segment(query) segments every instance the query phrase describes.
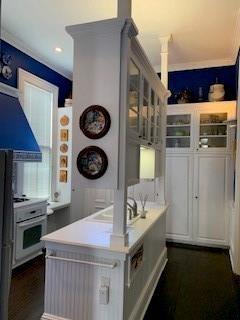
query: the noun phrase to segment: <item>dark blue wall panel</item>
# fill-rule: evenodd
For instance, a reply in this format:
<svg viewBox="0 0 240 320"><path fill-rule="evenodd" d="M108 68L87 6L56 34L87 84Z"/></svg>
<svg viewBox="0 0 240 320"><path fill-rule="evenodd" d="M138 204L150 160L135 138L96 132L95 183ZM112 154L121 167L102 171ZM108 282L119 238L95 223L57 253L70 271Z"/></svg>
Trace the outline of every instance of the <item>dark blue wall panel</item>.
<svg viewBox="0 0 240 320"><path fill-rule="evenodd" d="M71 96L72 86L72 81L71 81L43 64L4 41L3 40L1 44L2 48L2 53L7 53L11 55L12 59L11 68L13 72L13 75L11 79L7 80L0 74L0 81L10 86L17 87L17 68L21 68L49 82L55 85L59 88L59 107L63 107L65 98L69 98Z"/></svg>
<svg viewBox="0 0 240 320"><path fill-rule="evenodd" d="M192 92L193 102L198 101L198 95L199 87L203 87L203 95L204 101L208 101L208 97L209 87L216 82L216 78L218 78L218 83L223 83L225 87L225 100L236 100L236 66L234 65L232 66L215 67L209 68L199 69L169 72L169 89L171 90L172 94L169 100L169 104L177 103L176 100L175 95L187 88Z"/></svg>

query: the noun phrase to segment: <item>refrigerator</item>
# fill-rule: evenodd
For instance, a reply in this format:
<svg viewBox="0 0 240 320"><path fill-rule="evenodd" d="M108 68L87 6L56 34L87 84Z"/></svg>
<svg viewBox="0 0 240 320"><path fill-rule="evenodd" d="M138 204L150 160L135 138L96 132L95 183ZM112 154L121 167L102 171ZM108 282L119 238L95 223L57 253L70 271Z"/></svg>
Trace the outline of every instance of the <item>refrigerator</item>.
<svg viewBox="0 0 240 320"><path fill-rule="evenodd" d="M10 288L11 278L12 263L13 241L13 204L12 181L13 159L13 152L9 150L0 150L0 252L1 250L0 259L0 320L8 320L8 301Z"/></svg>

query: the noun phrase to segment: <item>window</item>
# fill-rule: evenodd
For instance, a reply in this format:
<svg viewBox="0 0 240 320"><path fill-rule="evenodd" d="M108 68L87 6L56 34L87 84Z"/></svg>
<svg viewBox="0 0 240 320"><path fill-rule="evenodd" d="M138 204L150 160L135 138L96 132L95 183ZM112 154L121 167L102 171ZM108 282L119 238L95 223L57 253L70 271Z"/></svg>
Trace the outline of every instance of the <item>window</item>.
<svg viewBox="0 0 240 320"><path fill-rule="evenodd" d="M22 106L42 153L42 163L24 163L22 167L21 182L22 188L21 192L29 197L45 197L51 199L55 190L56 178L56 157L55 159L57 140L57 121L56 117L57 113L58 88L51 84L19 68L19 80L20 98Z"/></svg>

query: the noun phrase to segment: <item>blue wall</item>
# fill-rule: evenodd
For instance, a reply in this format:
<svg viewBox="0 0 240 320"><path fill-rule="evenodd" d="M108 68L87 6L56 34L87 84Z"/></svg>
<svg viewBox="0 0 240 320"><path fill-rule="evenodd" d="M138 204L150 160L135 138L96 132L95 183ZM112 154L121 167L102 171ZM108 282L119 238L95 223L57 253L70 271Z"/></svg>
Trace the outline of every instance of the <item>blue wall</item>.
<svg viewBox="0 0 240 320"><path fill-rule="evenodd" d="M72 86L72 81L71 81L48 67L41 63L4 41L1 41L2 53L7 53L11 55L12 59L11 68L13 72L13 75L11 79L7 80L0 74L0 81L10 86L17 87L17 68L21 68L49 82L55 85L59 88L59 107L63 107L65 98L69 98L71 96Z"/></svg>
<svg viewBox="0 0 240 320"><path fill-rule="evenodd" d="M192 92L193 102L197 101L198 97L198 93L199 87L203 87L203 95L204 101L208 101L208 94L210 85L215 83L217 76L218 80L218 83L223 83L225 87L225 100L236 100L236 65L231 66L215 67L209 68L199 69L169 72L169 88L173 94L169 99L169 104L177 103L176 99L174 96L184 89L188 88Z"/></svg>

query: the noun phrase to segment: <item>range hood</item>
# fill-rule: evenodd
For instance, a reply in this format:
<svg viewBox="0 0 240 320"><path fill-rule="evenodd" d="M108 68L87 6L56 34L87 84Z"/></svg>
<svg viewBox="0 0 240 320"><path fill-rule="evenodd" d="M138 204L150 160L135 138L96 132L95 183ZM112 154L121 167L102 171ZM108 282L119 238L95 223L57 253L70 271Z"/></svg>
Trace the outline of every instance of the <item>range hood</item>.
<svg viewBox="0 0 240 320"><path fill-rule="evenodd" d="M18 99L18 90L9 86L0 83L0 149L9 149L14 151L14 161L23 161L40 162L42 158L41 152L33 133Z"/></svg>

